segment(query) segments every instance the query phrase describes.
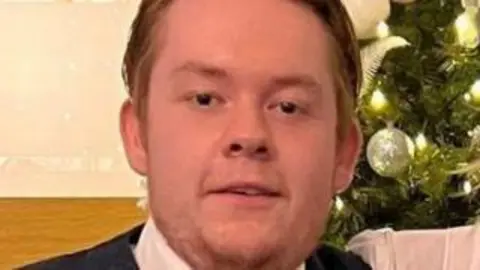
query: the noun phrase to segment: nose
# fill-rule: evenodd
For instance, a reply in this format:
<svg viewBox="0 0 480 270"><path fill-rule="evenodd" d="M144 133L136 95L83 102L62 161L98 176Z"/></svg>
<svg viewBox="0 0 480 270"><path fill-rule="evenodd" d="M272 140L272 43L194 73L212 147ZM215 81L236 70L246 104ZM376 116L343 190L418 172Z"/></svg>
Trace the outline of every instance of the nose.
<svg viewBox="0 0 480 270"><path fill-rule="evenodd" d="M259 138L237 138L231 141L224 151L226 157L239 157L243 156L249 158L259 159L263 160L268 159L270 154L265 141Z"/></svg>
<svg viewBox="0 0 480 270"><path fill-rule="evenodd" d="M268 125L261 114L257 113L252 110L238 110L232 117L227 129L224 134L223 147L223 155L227 158L236 158L241 157L258 160L267 160L272 158L273 152L273 148L270 142Z"/></svg>

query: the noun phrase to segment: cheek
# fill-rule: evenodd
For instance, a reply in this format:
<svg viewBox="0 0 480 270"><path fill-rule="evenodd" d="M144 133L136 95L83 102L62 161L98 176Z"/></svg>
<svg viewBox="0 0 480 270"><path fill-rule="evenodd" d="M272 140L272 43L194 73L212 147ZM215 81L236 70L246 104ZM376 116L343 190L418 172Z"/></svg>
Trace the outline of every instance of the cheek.
<svg viewBox="0 0 480 270"><path fill-rule="evenodd" d="M279 147L279 155L280 169L284 174L295 200L300 204L317 202L321 203L325 198L330 199L332 188L332 181L335 168L335 134L332 132L326 132L326 129L315 131L304 131L298 134L290 133L288 138L278 138L277 141L282 141L285 143L278 143Z"/></svg>
<svg viewBox="0 0 480 270"><path fill-rule="evenodd" d="M149 111L150 119L157 119L154 121L149 121L148 134L148 167L152 190L157 193L169 195L174 194L178 199L183 198L187 200L195 197L200 187L203 171L211 153L212 146L215 136L215 130L202 128L201 123L190 117L186 117L182 111L169 104L164 104L156 106Z"/></svg>
<svg viewBox="0 0 480 270"><path fill-rule="evenodd" d="M316 237L318 233L324 230L325 222L329 213L330 206L332 198L335 148L334 143L334 134L327 134L322 131L318 131L313 133L303 131L303 134L298 134L289 138L283 138L284 143L283 147L279 146L279 168L287 182L290 193L291 203L288 216L291 221L291 231L304 232L296 237L307 241Z"/></svg>

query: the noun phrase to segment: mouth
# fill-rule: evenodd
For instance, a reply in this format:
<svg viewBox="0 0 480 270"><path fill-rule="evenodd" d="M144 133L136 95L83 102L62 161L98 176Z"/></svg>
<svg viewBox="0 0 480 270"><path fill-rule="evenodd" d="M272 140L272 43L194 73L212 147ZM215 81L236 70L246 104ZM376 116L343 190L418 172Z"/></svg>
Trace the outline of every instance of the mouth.
<svg viewBox="0 0 480 270"><path fill-rule="evenodd" d="M233 195L249 197L280 197L281 193L277 190L264 185L240 183L239 184L235 184L224 187L219 188L212 191L211 194L223 195Z"/></svg>
<svg viewBox="0 0 480 270"><path fill-rule="evenodd" d="M237 183L235 184L231 184L215 189L208 193L209 201L213 200L213 204L217 210L219 206L232 208L239 210L241 209L250 210L267 210L271 209L280 202L284 195L279 191L281 190L266 185L254 183Z"/></svg>

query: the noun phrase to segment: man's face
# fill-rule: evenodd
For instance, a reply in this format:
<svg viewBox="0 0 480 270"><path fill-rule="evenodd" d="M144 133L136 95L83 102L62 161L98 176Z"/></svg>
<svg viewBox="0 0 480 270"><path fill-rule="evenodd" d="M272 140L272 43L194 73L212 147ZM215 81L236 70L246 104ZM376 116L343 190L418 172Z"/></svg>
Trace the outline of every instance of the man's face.
<svg viewBox="0 0 480 270"><path fill-rule="evenodd" d="M149 207L156 224L174 247L190 246L200 248L227 260L266 260L274 254L298 257L291 260L301 260L311 251L326 220L331 200L334 193L347 186L359 147L358 129L352 123L353 131L343 144L337 145L337 111L331 58L326 29L313 12L294 1L268 0L200 0L192 1L176 0L168 11L164 28L157 33L158 57L154 62L149 88L147 122L138 124L130 105L124 106L122 117L123 136L130 161L135 170L148 176ZM147 137L143 144L138 143L141 137Z"/></svg>

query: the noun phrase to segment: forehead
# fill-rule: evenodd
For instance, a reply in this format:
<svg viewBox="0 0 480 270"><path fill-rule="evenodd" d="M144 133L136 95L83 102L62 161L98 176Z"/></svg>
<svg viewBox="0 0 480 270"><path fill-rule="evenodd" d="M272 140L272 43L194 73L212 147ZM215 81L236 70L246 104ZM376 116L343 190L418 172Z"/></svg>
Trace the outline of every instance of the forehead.
<svg viewBox="0 0 480 270"><path fill-rule="evenodd" d="M303 73L309 75L328 73L330 69L328 35L324 24L309 7L302 5L300 1L286 0L198 0L192 1L178 0L173 2L170 8L165 21L166 29L162 37L163 43L161 56L157 59L172 66L182 64L189 61L200 61L229 70L258 72L258 74L275 73Z"/></svg>

